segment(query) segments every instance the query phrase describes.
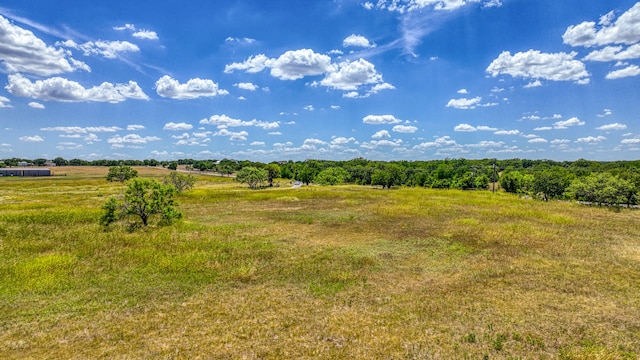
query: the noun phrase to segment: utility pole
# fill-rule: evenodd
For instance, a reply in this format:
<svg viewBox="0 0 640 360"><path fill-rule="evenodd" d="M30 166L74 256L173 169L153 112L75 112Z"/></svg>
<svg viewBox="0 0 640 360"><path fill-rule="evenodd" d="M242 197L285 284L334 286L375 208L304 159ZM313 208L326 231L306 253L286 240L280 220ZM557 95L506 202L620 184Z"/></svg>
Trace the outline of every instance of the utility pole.
<svg viewBox="0 0 640 360"><path fill-rule="evenodd" d="M492 192L495 193L496 181L496 159L494 159L493 166L493 177Z"/></svg>

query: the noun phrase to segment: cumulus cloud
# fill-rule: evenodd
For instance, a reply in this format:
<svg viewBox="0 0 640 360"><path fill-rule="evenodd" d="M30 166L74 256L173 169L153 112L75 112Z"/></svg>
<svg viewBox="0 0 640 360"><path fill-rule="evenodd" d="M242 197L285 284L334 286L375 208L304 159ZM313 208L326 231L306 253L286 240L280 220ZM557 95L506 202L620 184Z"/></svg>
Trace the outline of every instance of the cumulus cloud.
<svg viewBox="0 0 640 360"><path fill-rule="evenodd" d="M26 73L44 76L54 75L79 70L90 71L90 67L86 64L71 57L69 52L61 48L56 48L49 46L42 40L29 31L12 24L9 20L0 15L0 61L4 66L6 72L13 73Z"/></svg>
<svg viewBox="0 0 640 360"><path fill-rule="evenodd" d="M157 141L161 140L161 138L153 136L149 136L143 137L137 134L128 134L124 136L118 135L114 136L107 140L107 143L111 144L112 148L120 148L133 146L137 146L146 144L150 142Z"/></svg>
<svg viewBox="0 0 640 360"><path fill-rule="evenodd" d="M486 70L491 76L495 77L505 74L514 77L541 79L555 81L573 81L582 84L588 83L590 74L586 70L584 63L575 59L577 53L573 52L568 54L563 52L557 53L543 53L537 50L530 50L526 52L519 52L513 55L508 51L503 52L488 66Z"/></svg>
<svg viewBox="0 0 640 360"><path fill-rule="evenodd" d="M611 124L603 125L601 126L596 128L596 130L603 130L607 131L614 130L623 130L627 129L627 125L619 123L615 123Z"/></svg>
<svg viewBox="0 0 640 360"><path fill-rule="evenodd" d="M393 133L394 132L405 133L413 133L417 131L419 129L418 128L414 126L401 125L397 125L392 128Z"/></svg>
<svg viewBox="0 0 640 360"><path fill-rule="evenodd" d="M320 83L321 85L340 90L356 90L359 86L367 84L376 84L382 82L382 75L377 72L373 64L363 59L360 59L352 62L347 60L337 65L337 70L329 72L326 76Z"/></svg>
<svg viewBox="0 0 640 360"><path fill-rule="evenodd" d="M37 136L25 136L19 137L19 140L25 142L43 142L44 140L45 139L40 136L36 135Z"/></svg>
<svg viewBox="0 0 640 360"><path fill-rule="evenodd" d="M368 124L375 125L390 124L394 124L402 122L402 120L396 118L395 116L391 115L369 115L363 118L363 123Z"/></svg>
<svg viewBox="0 0 640 360"><path fill-rule="evenodd" d="M372 135L372 138L376 139L389 138L391 137L389 132L386 130L380 130Z"/></svg>
<svg viewBox="0 0 640 360"><path fill-rule="evenodd" d="M559 121L554 123L554 128L557 129L566 129L569 127L577 126L581 126L585 125L585 122L576 117L574 117L564 121Z"/></svg>
<svg viewBox="0 0 640 360"><path fill-rule="evenodd" d="M46 107L42 104L37 102L29 102L28 105L30 107L38 109L43 109ZM0 101L1 103L1 98Z"/></svg>
<svg viewBox="0 0 640 360"><path fill-rule="evenodd" d="M237 83L233 85L237 87L240 89L252 91L254 91L258 89L258 86L252 83L244 82L240 82L242 83Z"/></svg>
<svg viewBox="0 0 640 360"><path fill-rule="evenodd" d="M176 80L167 75L165 75L156 82L155 87L159 96L180 100L189 99L193 99L201 97L213 97L221 95L227 95L228 91L219 88L218 85L211 80L207 79L194 78L189 80L185 84L181 84Z"/></svg>
<svg viewBox="0 0 640 360"><path fill-rule="evenodd" d="M327 55L316 53L312 49L289 50L277 58L269 58L263 54L252 56L243 62L226 65L224 72L231 73L237 70L255 74L269 68L271 75L281 80L295 80L310 76L326 75L320 82L315 82L311 85L320 85L335 89L349 91L357 90L360 86L374 84L381 85L371 90L369 94L394 87L389 84L383 83L382 75L377 72L374 65L362 58L355 61L347 60L337 64L332 63L331 58ZM357 92L346 97L361 97Z"/></svg>
<svg viewBox="0 0 640 360"><path fill-rule="evenodd" d="M156 32L144 29L137 30L135 25L131 24L126 24L123 26L117 26L112 29L119 31L128 30L132 32L132 36L139 39L152 40L159 40L158 36Z"/></svg>
<svg viewBox="0 0 640 360"><path fill-rule="evenodd" d="M429 148L450 147L454 147L458 146L458 145L455 140L451 139L450 136L442 136L444 137L439 137L434 140L435 141L429 142L424 142L418 145L414 146L414 149L421 150L427 149Z"/></svg>
<svg viewBox="0 0 640 360"><path fill-rule="evenodd" d="M372 43L365 37L361 35L352 34L343 40L343 46L346 47L356 47L371 48L376 46L376 45Z"/></svg>
<svg viewBox="0 0 640 360"><path fill-rule="evenodd" d="M9 104L11 100L3 96L0 96L0 108L8 108L13 107Z"/></svg>
<svg viewBox="0 0 640 360"><path fill-rule="evenodd" d="M82 44L78 44L72 40L68 40L63 42L57 42L56 45L76 49L82 51L85 56L98 55L110 59L116 58L120 53L131 52L139 52L140 50L138 46L127 41L106 41L102 40L86 42Z"/></svg>
<svg viewBox="0 0 640 360"><path fill-rule="evenodd" d="M493 134L497 135L518 135L522 133L518 130L501 130L493 132L495 133Z"/></svg>
<svg viewBox="0 0 640 360"><path fill-rule="evenodd" d="M623 69L613 71L607 74L605 78L611 80L629 77L639 76L640 74L640 68L636 65L631 65Z"/></svg>
<svg viewBox="0 0 640 360"><path fill-rule="evenodd" d="M255 119L248 121L244 121L239 119L235 119L228 116L224 114L220 115L215 114L207 119L203 119L198 123L205 125L211 125L216 126L220 129L231 127L250 127L252 126L259 127L265 130L274 129L280 126L280 122L269 122L259 121Z"/></svg>
<svg viewBox="0 0 640 360"><path fill-rule="evenodd" d="M116 132L122 130L122 128L115 126L93 126L89 127L67 126L58 126L56 127L48 127L42 128L39 130L44 131L61 132L69 134L85 134L89 133L112 132Z"/></svg>
<svg viewBox="0 0 640 360"><path fill-rule="evenodd" d="M464 124L460 124L454 127L454 131L459 132L475 132L477 129L474 127L468 124L462 123Z"/></svg>
<svg viewBox="0 0 640 360"><path fill-rule="evenodd" d="M458 9L472 3L479 3L481 0L378 0L375 5L369 1L362 5L369 9L375 8L402 13L429 9L440 11L448 10L449 11ZM483 7L497 7L501 6L501 0L487 0L483 2Z"/></svg>
<svg viewBox="0 0 640 360"><path fill-rule="evenodd" d="M579 138L575 142L582 143L595 144L603 141L607 139L603 136L598 136L596 137L590 136L587 137Z"/></svg>
<svg viewBox="0 0 640 360"><path fill-rule="evenodd" d="M156 32L154 31L146 30L142 29L133 33L132 36L139 39L154 40L158 40L159 38Z"/></svg>
<svg viewBox="0 0 640 360"><path fill-rule="evenodd" d="M84 88L81 84L64 78L56 77L33 82L20 74L13 74L8 76L9 84L5 87L12 95L50 101L73 102L105 102L116 103L124 101L128 98L140 100L148 100L148 96L141 89L136 82L130 81L126 84L115 84L105 82L100 85L89 88Z"/></svg>
<svg viewBox="0 0 640 360"><path fill-rule="evenodd" d="M356 139L352 137L348 138L344 137L334 137L331 142L330 144L336 146L342 146L346 145L351 142L355 142L357 140Z"/></svg>
<svg viewBox="0 0 640 360"><path fill-rule="evenodd" d="M535 137L537 138L533 138L529 140L528 139L528 143L546 143L549 141L543 138L541 138Z"/></svg>
<svg viewBox="0 0 640 360"><path fill-rule="evenodd" d="M164 125L163 130L176 131L183 131L190 130L194 127L190 124L184 123L179 123L169 122Z"/></svg>
<svg viewBox="0 0 640 360"><path fill-rule="evenodd" d="M569 26L563 36L564 43L573 46L581 46L585 47L600 46L610 44L625 44L629 45L640 41L640 28L637 23L640 23L640 1L613 22L614 14L610 13L601 18L598 24L593 21L589 21L576 25Z"/></svg>
<svg viewBox="0 0 640 360"><path fill-rule="evenodd" d="M133 124L127 126L127 131L136 131L145 129L145 126L141 125Z"/></svg>
<svg viewBox="0 0 640 360"><path fill-rule="evenodd" d="M466 98L452 99L447 103L446 107L450 107L458 109L474 109L477 107L486 107L499 105L496 103L487 103L481 104L482 97L476 97L474 98Z"/></svg>
<svg viewBox="0 0 640 360"><path fill-rule="evenodd" d="M622 61L640 58L640 44L635 44L625 49L623 46L609 46L602 49L593 51L587 55L584 59L590 61L606 62L617 61Z"/></svg>
<svg viewBox="0 0 640 360"><path fill-rule="evenodd" d="M245 141L247 140L247 136L249 135L247 131L232 132L225 128L223 128L213 134L215 136L227 137L232 141Z"/></svg>

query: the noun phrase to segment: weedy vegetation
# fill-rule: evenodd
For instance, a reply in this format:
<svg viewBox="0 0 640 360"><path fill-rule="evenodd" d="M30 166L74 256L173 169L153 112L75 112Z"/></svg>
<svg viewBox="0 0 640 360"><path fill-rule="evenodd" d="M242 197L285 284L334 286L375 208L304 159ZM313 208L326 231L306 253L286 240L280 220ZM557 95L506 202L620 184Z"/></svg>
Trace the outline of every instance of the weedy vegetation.
<svg viewBox="0 0 640 360"><path fill-rule="evenodd" d="M411 188L383 190L365 186L306 186L299 188L276 187L255 191L229 178L197 176L195 186L175 195L183 218L168 225L153 224L133 231L115 228L106 232L99 224L105 199L122 193L124 184L105 181L106 169L69 169L66 177L0 179L0 354L2 358L56 358L384 359L638 359L640 351L640 212L632 209L612 210L567 202L527 200L507 193ZM139 177L161 180L169 171L137 168Z"/></svg>

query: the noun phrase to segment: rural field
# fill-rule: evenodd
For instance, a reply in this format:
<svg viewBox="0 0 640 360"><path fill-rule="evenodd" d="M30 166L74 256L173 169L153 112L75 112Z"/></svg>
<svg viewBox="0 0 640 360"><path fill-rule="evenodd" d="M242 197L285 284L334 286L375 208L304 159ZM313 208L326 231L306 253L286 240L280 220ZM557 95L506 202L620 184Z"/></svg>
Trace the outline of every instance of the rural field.
<svg viewBox="0 0 640 360"><path fill-rule="evenodd" d="M368 186L305 186L294 189L283 179L278 187L253 191L229 178L199 176L195 187L176 196L183 218L169 226L151 226L133 231L120 227L105 229L98 224L107 198L123 191L123 184L106 182L107 167L61 167L53 171L60 176L37 178L0 178L0 359L132 359L143 358L180 359L638 359L640 355L640 211L580 206L576 203L535 201L500 192L403 188L384 190ZM161 179L169 170L139 167L139 176Z"/></svg>

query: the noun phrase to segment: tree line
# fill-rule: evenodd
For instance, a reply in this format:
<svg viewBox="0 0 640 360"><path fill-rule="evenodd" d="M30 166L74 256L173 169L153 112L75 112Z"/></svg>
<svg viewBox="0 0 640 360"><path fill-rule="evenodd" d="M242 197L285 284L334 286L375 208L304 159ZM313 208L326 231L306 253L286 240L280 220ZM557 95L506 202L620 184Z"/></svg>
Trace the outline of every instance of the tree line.
<svg viewBox="0 0 640 360"><path fill-rule="evenodd" d="M197 172L214 172L224 176L235 174L237 180L255 188L274 185L274 179L294 180L308 185L313 183L323 185L354 184L379 186L386 188L405 186L445 189L480 190L499 189L512 193L544 200L557 199L571 199L599 205L637 205L640 197L640 160L603 162L582 159L574 161L534 160L517 158L504 160L490 159L471 160L464 158L421 161L379 161L357 158L345 161L317 160L293 161L264 163L245 160L240 161L230 159L210 160L179 159L174 161L142 160L96 160L90 161L75 159L67 160L59 157L50 161L59 166L71 165L76 166L161 166L174 170L180 166L187 170ZM40 159L33 160L12 158L0 161L0 166L16 166L20 162L39 164L48 160Z"/></svg>

